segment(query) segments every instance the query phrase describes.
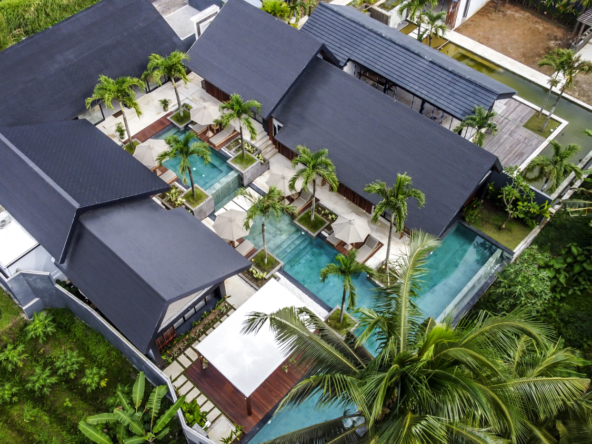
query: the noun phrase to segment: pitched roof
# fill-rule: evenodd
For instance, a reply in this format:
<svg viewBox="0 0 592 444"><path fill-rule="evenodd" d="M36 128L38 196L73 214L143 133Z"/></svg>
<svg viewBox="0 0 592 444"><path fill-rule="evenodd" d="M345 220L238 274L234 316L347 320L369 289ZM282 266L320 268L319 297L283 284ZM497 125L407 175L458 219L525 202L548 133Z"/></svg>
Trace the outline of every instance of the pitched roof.
<svg viewBox="0 0 592 444"><path fill-rule="evenodd" d="M361 64L412 93L420 97L457 118L462 119L471 114L476 104L489 109L495 100L514 96L516 92L503 84L388 26L351 7L334 5L321 2L300 31L318 39L326 45L343 67L349 59Z"/></svg>
<svg viewBox="0 0 592 444"><path fill-rule="evenodd" d="M111 77L125 76L140 76L146 67L148 58L153 52L164 55L182 47L181 41L149 0L102 0L96 4L49 28L23 40L0 53L0 127L71 119L85 111L85 99L90 96L100 74Z"/></svg>
<svg viewBox="0 0 592 444"><path fill-rule="evenodd" d="M53 123L0 128L0 202L50 253L58 262L63 259L75 219L81 211L108 203L133 198L153 195L168 189L168 185L152 173L85 119Z"/></svg>
<svg viewBox="0 0 592 444"><path fill-rule="evenodd" d="M250 267L250 262L238 253L205 225L182 208L167 212L149 198L110 205L81 214L73 236L71 252L60 267L63 271L119 330L143 352L147 352L154 334L158 330L169 304L213 285Z"/></svg>
<svg viewBox="0 0 592 444"><path fill-rule="evenodd" d="M284 22L241 0L229 0L212 23L189 51L190 59L186 65L216 87L229 94L236 93L240 95L246 100L256 100L262 104L262 116L267 117L276 106L308 64L324 46L321 42L293 28Z"/></svg>
<svg viewBox="0 0 592 444"><path fill-rule="evenodd" d="M327 62L317 58L310 66L272 116L284 124L276 136L277 140L291 149L300 144L314 150L329 148L329 156L334 163L340 182L374 204L380 202L378 196L363 192L366 185L377 180L385 181L389 186L395 183L398 173L407 173L412 177L414 186L426 194L426 205L419 210L415 202L409 203L409 214L406 225L411 228L424 230L440 237L490 169L500 164L495 156L369 86Z"/></svg>

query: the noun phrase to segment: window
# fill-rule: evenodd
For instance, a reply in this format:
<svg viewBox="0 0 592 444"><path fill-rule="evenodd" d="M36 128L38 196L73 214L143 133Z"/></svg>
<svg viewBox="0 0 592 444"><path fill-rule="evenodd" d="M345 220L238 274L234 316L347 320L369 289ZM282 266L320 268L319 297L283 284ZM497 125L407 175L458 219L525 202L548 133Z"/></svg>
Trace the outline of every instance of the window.
<svg viewBox="0 0 592 444"><path fill-rule="evenodd" d="M84 119L88 120L91 124L96 125L106 119L105 118L101 106L98 104L93 107L89 109L84 113L78 116L78 119Z"/></svg>

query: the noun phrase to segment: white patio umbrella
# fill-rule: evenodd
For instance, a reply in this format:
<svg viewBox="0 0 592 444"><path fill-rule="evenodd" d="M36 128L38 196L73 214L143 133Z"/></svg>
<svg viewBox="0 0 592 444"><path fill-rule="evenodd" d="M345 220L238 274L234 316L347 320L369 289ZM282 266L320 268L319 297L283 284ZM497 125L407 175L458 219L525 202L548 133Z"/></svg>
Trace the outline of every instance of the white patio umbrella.
<svg viewBox="0 0 592 444"><path fill-rule="evenodd" d="M193 108L190 110L191 120L201 125L208 125L213 124L215 119L218 119L221 115L217 105L211 102L206 102Z"/></svg>
<svg viewBox="0 0 592 444"><path fill-rule="evenodd" d="M157 167L157 159L158 155L169 148L165 141L160 139L148 139L147 141L136 146L133 156L141 162L142 164L151 169Z"/></svg>
<svg viewBox="0 0 592 444"><path fill-rule="evenodd" d="M266 181L269 186L274 186L280 190L284 196L290 195L294 192L289 189L289 183L291 179L295 174L295 170L290 168L284 167L281 171L277 172L270 172L269 176ZM298 183L296 183L297 191L300 187Z"/></svg>
<svg viewBox="0 0 592 444"><path fill-rule="evenodd" d="M363 242L371 232L371 230L367 219L359 216L353 212L339 217L332 225L335 237L349 244L359 242Z"/></svg>
<svg viewBox="0 0 592 444"><path fill-rule="evenodd" d="M244 228L244 222L247 215L246 212L233 209L229 210L219 214L216 218L213 227L217 234L222 238L228 240L235 241L249 234L249 230Z"/></svg>

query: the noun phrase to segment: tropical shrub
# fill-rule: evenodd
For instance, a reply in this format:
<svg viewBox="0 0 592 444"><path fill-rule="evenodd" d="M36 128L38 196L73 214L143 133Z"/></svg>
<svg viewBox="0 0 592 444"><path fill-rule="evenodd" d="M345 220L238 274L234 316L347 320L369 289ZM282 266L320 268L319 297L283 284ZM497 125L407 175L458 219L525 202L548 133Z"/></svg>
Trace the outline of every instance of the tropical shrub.
<svg viewBox="0 0 592 444"><path fill-rule="evenodd" d="M116 126L115 131L118 135L121 141L122 139L122 142L125 138L126 133L124 132L126 131L122 123L120 122L118 122Z"/></svg>
<svg viewBox="0 0 592 444"><path fill-rule="evenodd" d="M27 337L27 339L36 338L39 340L39 343L43 343L45 339L53 334L56 330L52 315L48 314L48 313L44 311L42 312L38 312L34 314L33 319L25 329Z"/></svg>
<svg viewBox="0 0 592 444"><path fill-rule="evenodd" d="M36 396L45 395L49 395L51 386L58 382L58 378L51 375L50 367L44 368L42 366L38 366L34 368L34 373L28 378L29 382L25 386L26 389L34 392Z"/></svg>
<svg viewBox="0 0 592 444"><path fill-rule="evenodd" d="M131 403L130 389L129 385L117 384L115 392L113 395L107 398L106 403L110 408L114 408L124 404L128 404Z"/></svg>
<svg viewBox="0 0 592 444"><path fill-rule="evenodd" d="M581 294L589 289L592 282L592 247L581 248L575 244L569 244L555 257L543 257L538 260L539 265L546 271L550 280L550 287L552 291L562 293L566 295Z"/></svg>
<svg viewBox="0 0 592 444"><path fill-rule="evenodd" d="M0 354L0 363L4 368L10 372L16 367L23 367L23 362L28 356L24 351L24 345L20 344L16 346L13 344L8 344L4 350Z"/></svg>
<svg viewBox="0 0 592 444"><path fill-rule="evenodd" d="M154 443L164 438L169 432L168 424L173 418L178 410L185 403L185 396L181 396L164 414L160 414L162 400L168 391L168 387L164 385L154 388L143 408L141 406L144 398L145 382L145 374L140 371L132 389L132 404L128 403L122 396L120 399L121 405L113 409L112 413L103 413L91 416L78 423L79 430L93 442L100 444L111 443L110 437L102 430L111 428L115 431L120 441L137 443L144 442ZM135 439L129 438L130 433L135 435Z"/></svg>
<svg viewBox="0 0 592 444"><path fill-rule="evenodd" d="M0 388L0 405L5 404L14 403L18 401L17 395L20 390L20 386L19 388L15 383L5 382Z"/></svg>
<svg viewBox="0 0 592 444"><path fill-rule="evenodd" d="M475 198L465 207L464 211L464 215L466 222L470 224L474 224L478 219L479 212L480 212L482 207L482 203L481 199Z"/></svg>
<svg viewBox="0 0 592 444"><path fill-rule="evenodd" d="M104 368L93 367L85 370L85 376L81 379L81 383L86 386L87 393L89 393L100 387L105 387L108 380L104 379L100 379L105 376L106 372Z"/></svg>
<svg viewBox="0 0 592 444"><path fill-rule="evenodd" d="M54 366L57 370L57 376L67 375L71 379L75 379L75 373L80 367L80 363L84 361L84 358L78 356L78 352L76 351L67 350L57 356Z"/></svg>
<svg viewBox="0 0 592 444"><path fill-rule="evenodd" d="M201 411L199 404L197 403L197 399L193 399L190 403L185 403L181 406L184 413L185 420L190 427L197 423L201 428L204 428L207 420L207 411Z"/></svg>

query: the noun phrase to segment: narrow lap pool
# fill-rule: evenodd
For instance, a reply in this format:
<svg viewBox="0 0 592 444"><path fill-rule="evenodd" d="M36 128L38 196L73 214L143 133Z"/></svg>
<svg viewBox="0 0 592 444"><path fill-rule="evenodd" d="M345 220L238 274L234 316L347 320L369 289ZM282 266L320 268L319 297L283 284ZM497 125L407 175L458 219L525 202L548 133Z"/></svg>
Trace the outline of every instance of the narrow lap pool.
<svg viewBox="0 0 592 444"><path fill-rule="evenodd" d="M240 175L226 163L227 159L223 155L212 149L211 150L211 161L207 166L202 159L194 155L189 159L195 183L214 197L216 210L222 207L236 196L236 192L240 186ZM159 139L166 139L167 136L175 135L181 138L185 136L187 130L180 130L173 126L155 137ZM170 159L163 162L164 166L173 171L181 178L178 171L180 159Z"/></svg>

